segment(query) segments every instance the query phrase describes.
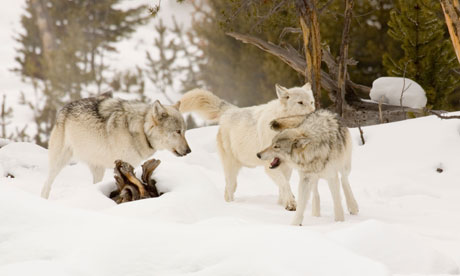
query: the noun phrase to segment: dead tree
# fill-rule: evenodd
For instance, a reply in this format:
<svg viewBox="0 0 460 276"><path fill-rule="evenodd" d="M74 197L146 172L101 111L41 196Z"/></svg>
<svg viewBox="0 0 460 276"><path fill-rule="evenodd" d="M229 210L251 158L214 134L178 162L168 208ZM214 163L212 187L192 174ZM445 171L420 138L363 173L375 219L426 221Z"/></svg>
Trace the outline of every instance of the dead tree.
<svg viewBox="0 0 460 276"><path fill-rule="evenodd" d="M342 35L342 41L340 49L340 53L338 69L338 78L337 76L338 88L340 89L340 93L338 93L336 101L336 111L341 117L343 113L343 105L345 102L345 96L346 92L345 85L345 79L347 76L347 62L348 58L349 38L349 33L351 24L354 1L352 0L345 0L345 13L344 25Z"/></svg>
<svg viewBox="0 0 460 276"><path fill-rule="evenodd" d="M315 105L317 109L321 107L321 61L322 57L320 32L318 18L318 13L316 7L316 0L296 0L296 7L299 13L299 19L303 37L306 64L305 73L306 79L311 84L315 100Z"/></svg>
<svg viewBox="0 0 460 276"><path fill-rule="evenodd" d="M160 196L160 195L156 187L156 181L150 178L153 172L160 164L160 160L152 159L145 162L142 166L142 176L140 181L134 173L134 168L128 163L118 160L115 161L114 176L118 188L110 194L110 198L114 200L117 204L142 199L156 197Z"/></svg>
<svg viewBox="0 0 460 276"><path fill-rule="evenodd" d="M457 58L460 64L460 5L459 0L440 0L440 1L445 18L448 29L451 39Z"/></svg>

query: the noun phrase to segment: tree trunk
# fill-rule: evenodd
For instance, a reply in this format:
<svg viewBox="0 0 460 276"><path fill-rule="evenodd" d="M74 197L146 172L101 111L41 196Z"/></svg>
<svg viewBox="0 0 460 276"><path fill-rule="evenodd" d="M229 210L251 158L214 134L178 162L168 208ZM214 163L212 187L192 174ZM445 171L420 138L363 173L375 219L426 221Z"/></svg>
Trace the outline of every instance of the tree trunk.
<svg viewBox="0 0 460 276"><path fill-rule="evenodd" d="M440 0L440 1L445 18L448 29L451 39L457 58L460 64L460 7L459 0Z"/></svg>
<svg viewBox="0 0 460 276"><path fill-rule="evenodd" d="M342 36L342 41L340 49L340 56L338 68L337 85L339 87L340 91L337 96L336 103L336 112L342 117L343 111L343 105L346 104L345 99L346 91L345 80L347 77L347 62L348 58L349 38L349 34L352 16L354 1L352 0L345 0L345 10L344 14L345 16L344 20L344 24Z"/></svg>
<svg viewBox="0 0 460 276"><path fill-rule="evenodd" d="M36 23L40 33L40 39L41 37L43 55L48 69L52 68L53 64L53 60L52 53L56 48L55 39L51 29L52 23L48 12L46 9L46 0L30 0L32 8L35 14L36 18Z"/></svg>
<svg viewBox="0 0 460 276"><path fill-rule="evenodd" d="M315 1L316 0L296 0L296 6L299 13L299 19L304 41L305 56L307 65L305 74L307 81L311 83L313 92L315 99L315 105L317 109L321 107L321 45L320 32Z"/></svg>

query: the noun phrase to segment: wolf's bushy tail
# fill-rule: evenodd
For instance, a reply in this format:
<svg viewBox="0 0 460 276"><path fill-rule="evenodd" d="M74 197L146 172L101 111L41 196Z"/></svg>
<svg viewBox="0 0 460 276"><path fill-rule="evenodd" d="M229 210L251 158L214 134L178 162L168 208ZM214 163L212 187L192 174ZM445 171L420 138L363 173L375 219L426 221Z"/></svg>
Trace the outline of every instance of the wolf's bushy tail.
<svg viewBox="0 0 460 276"><path fill-rule="evenodd" d="M186 92L182 97L180 101L180 112L195 112L197 113L206 120L217 121L223 113L227 110L231 108L235 108L235 106L221 99L212 93L208 91L201 89L193 89L193 90Z"/></svg>

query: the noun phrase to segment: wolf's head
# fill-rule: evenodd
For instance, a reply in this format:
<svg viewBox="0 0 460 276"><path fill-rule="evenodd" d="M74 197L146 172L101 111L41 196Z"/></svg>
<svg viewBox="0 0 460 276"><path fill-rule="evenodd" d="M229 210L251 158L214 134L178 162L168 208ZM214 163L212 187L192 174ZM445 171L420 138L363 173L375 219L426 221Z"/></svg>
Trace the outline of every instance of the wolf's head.
<svg viewBox="0 0 460 276"><path fill-rule="evenodd" d="M302 149L306 147L309 142L309 139L297 129L286 129L277 134L272 140L272 144L261 152L257 153L257 157L262 160L271 160L270 169L273 169L279 166L281 163L286 161L292 163L296 163L294 151L297 149Z"/></svg>
<svg viewBox="0 0 460 276"><path fill-rule="evenodd" d="M300 87L286 88L277 84L275 85L278 98L285 109L288 115L308 114L315 111L315 102L310 84L306 83L304 86Z"/></svg>
<svg viewBox="0 0 460 276"><path fill-rule="evenodd" d="M150 144L156 149L166 149L178 156L184 156L191 152L191 150L185 138L186 124L179 110L180 102L179 102L171 106L162 105L157 99L153 104L147 113L144 126L144 131Z"/></svg>

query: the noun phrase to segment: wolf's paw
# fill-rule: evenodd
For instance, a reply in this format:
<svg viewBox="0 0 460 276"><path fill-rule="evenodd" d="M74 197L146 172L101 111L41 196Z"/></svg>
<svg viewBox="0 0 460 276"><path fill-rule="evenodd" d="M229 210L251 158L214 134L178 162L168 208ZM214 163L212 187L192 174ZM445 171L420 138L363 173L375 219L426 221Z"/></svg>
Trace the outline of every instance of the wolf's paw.
<svg viewBox="0 0 460 276"><path fill-rule="evenodd" d="M41 193L41 197L44 199L48 199L49 198L50 190L48 189L42 189Z"/></svg>
<svg viewBox="0 0 460 276"><path fill-rule="evenodd" d="M353 207L348 208L350 214L353 215L357 215L359 212L359 208L357 206L353 206Z"/></svg>
<svg viewBox="0 0 460 276"><path fill-rule="evenodd" d="M285 209L289 211L296 211L296 202L294 201L290 201L292 202L288 202L285 206Z"/></svg>
<svg viewBox="0 0 460 276"><path fill-rule="evenodd" d="M291 223L291 225L296 226L302 226L302 224L303 218L294 218L294 219Z"/></svg>
<svg viewBox="0 0 460 276"><path fill-rule="evenodd" d="M226 191L225 190L224 198L226 202L229 202L234 201L234 197L233 194L231 194Z"/></svg>
<svg viewBox="0 0 460 276"><path fill-rule="evenodd" d="M357 209L353 209L355 210L349 210L350 214L353 215L357 215L359 212L359 210Z"/></svg>
<svg viewBox="0 0 460 276"><path fill-rule="evenodd" d="M337 215L335 216L335 220L336 222L340 222L344 221L344 215L343 214L341 215Z"/></svg>

